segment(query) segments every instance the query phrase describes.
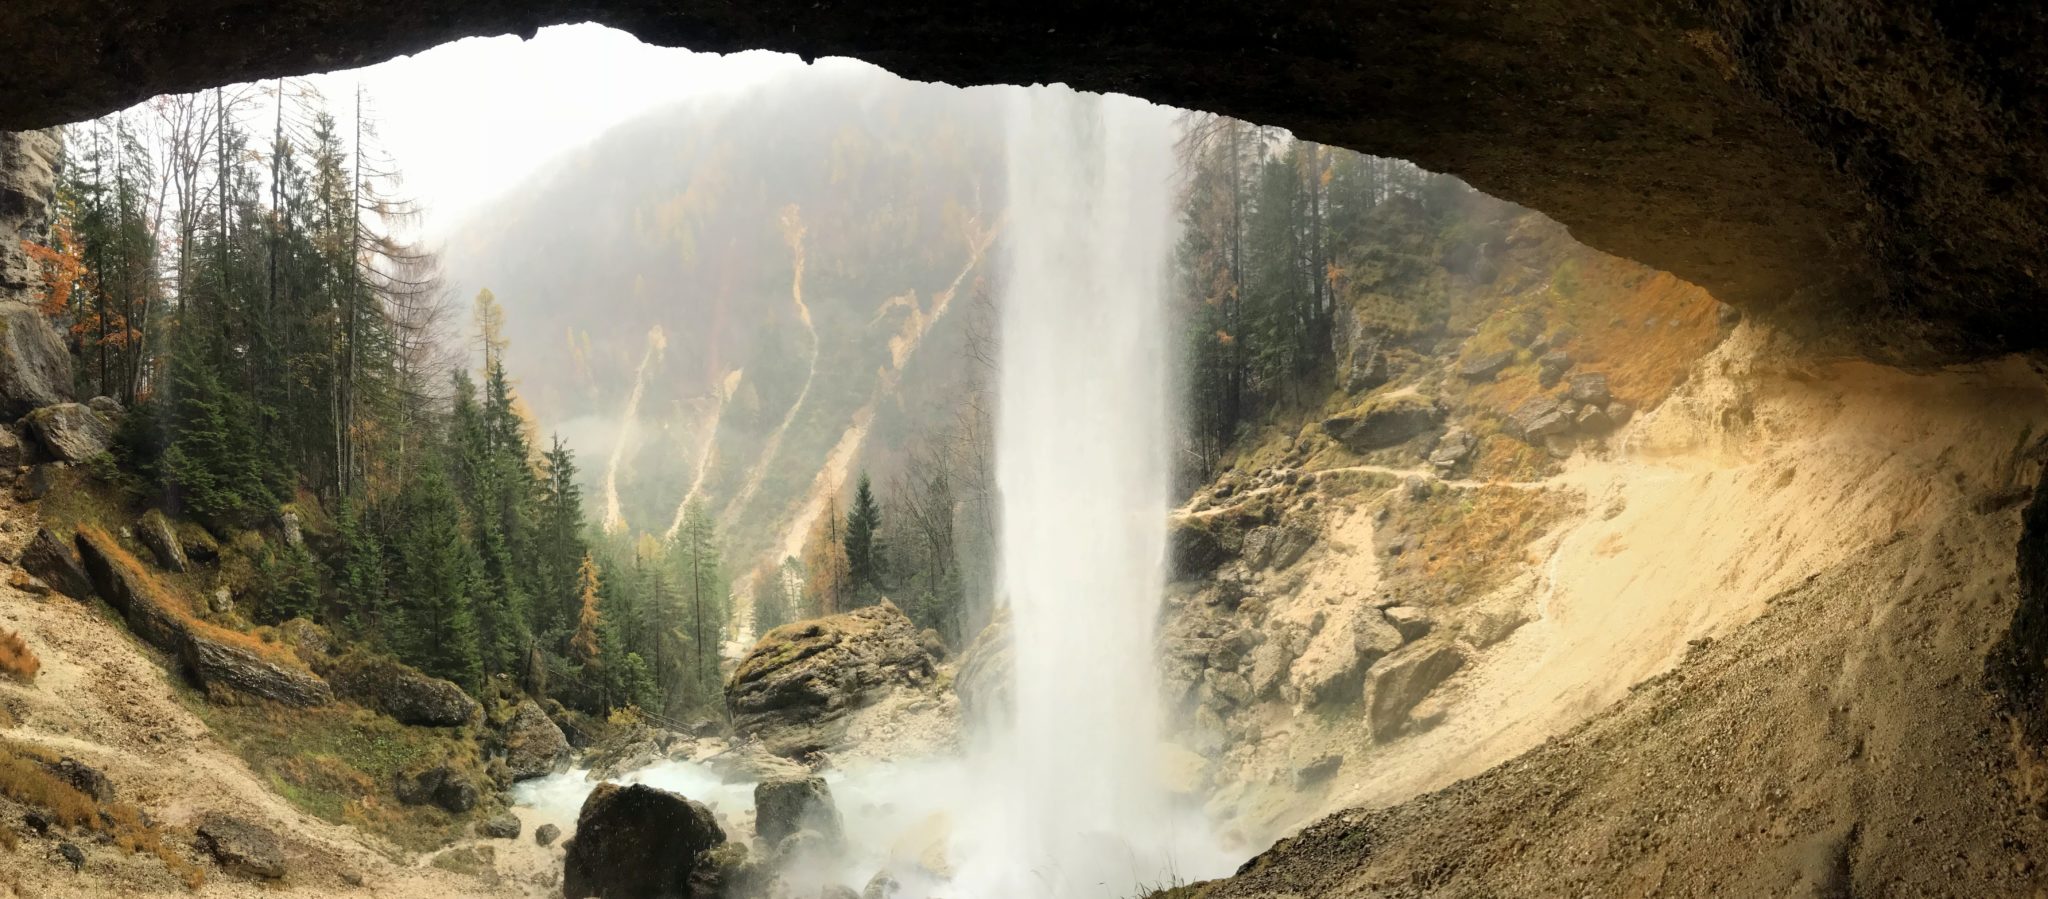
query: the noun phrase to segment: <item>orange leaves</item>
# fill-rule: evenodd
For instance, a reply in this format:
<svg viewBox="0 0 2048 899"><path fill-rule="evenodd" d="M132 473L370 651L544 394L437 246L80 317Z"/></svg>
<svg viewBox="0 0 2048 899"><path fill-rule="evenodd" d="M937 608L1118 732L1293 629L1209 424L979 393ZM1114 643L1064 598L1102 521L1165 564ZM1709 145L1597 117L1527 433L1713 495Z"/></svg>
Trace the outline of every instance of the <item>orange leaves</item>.
<svg viewBox="0 0 2048 899"><path fill-rule="evenodd" d="M33 682L40 668L39 659L19 634L5 629L0 629L0 674L6 674L26 682Z"/></svg>
<svg viewBox="0 0 2048 899"><path fill-rule="evenodd" d="M53 229L53 246L45 246L23 239L22 247L38 267L43 284L39 304L44 315L55 316L64 312L69 305L73 294L84 279L87 271L75 234L68 221L59 220Z"/></svg>
<svg viewBox="0 0 2048 899"><path fill-rule="evenodd" d="M599 632L602 625L602 619L599 607L599 596L600 584L597 569L591 556L586 553L579 568L580 598L580 608L576 630L571 639L570 646L571 652L581 663L588 665L598 661L600 654Z"/></svg>

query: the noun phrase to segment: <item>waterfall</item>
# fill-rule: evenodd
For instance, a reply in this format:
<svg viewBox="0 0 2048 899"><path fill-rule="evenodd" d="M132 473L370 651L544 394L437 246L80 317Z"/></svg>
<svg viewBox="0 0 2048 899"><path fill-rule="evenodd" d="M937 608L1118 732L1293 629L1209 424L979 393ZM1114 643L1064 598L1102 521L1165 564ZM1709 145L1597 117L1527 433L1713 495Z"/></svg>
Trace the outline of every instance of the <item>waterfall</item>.
<svg viewBox="0 0 2048 899"><path fill-rule="evenodd" d="M1171 398L1168 382L1167 262L1170 245L1171 116L1167 110L1127 98L1089 95L1054 87L1010 92L1007 175L1010 216L1001 281L996 467L1001 497L1000 590L1010 605L1016 657L1013 717L992 724L974 763L979 794L956 840L958 893L978 899L1120 897L1208 866L1191 855L1202 830L1175 816L1156 764L1162 716L1154 634L1164 585Z"/></svg>

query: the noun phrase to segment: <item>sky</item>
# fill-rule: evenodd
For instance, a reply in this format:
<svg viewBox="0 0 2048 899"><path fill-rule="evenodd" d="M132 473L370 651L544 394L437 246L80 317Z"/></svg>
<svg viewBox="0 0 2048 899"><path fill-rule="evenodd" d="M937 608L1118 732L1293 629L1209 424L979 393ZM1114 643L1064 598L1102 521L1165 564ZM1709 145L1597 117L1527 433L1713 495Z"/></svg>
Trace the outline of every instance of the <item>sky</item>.
<svg viewBox="0 0 2048 899"><path fill-rule="evenodd" d="M447 236L482 205L553 160L643 112L689 99L726 96L805 67L797 56L759 51L722 55L651 46L622 31L584 24L543 28L531 41L512 36L469 38L368 67L302 78L326 97L338 120L350 122L352 98L358 82L367 90L382 147L403 167L404 193L420 202L425 213L421 226L429 240Z"/></svg>

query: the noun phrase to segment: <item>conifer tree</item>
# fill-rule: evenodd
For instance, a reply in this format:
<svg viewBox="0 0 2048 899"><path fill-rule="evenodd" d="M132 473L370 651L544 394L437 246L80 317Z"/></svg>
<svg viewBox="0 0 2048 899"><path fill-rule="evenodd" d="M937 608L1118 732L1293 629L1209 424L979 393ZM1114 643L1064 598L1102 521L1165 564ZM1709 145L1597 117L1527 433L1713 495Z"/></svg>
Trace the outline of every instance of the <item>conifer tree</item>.
<svg viewBox="0 0 2048 899"><path fill-rule="evenodd" d="M881 523L880 508L874 496L869 477L864 473L859 482L846 524L845 551L849 584L859 606L875 602L883 589L883 549L879 534Z"/></svg>
<svg viewBox="0 0 2048 899"><path fill-rule="evenodd" d="M459 504L439 465L430 465L401 495L394 545L394 564L390 579L393 592L403 600L393 641L403 658L425 672L454 681L475 692L481 687L482 664L473 601L478 567L474 552L462 533Z"/></svg>

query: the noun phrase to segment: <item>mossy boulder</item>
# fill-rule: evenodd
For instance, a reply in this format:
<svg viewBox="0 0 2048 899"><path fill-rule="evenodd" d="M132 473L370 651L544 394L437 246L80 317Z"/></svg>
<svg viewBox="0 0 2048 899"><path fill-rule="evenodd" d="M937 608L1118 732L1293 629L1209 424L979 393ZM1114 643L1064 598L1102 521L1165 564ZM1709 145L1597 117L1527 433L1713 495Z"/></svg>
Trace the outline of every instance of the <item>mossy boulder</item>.
<svg viewBox="0 0 2048 899"><path fill-rule="evenodd" d="M320 666L338 694L366 707L390 716L404 724L433 727L456 727L476 720L482 707L455 683L428 675L389 657L358 649Z"/></svg>
<svg viewBox="0 0 2048 899"><path fill-rule="evenodd" d="M1322 424L1325 432L1354 452L1365 452L1397 446L1435 428L1444 416L1444 409L1435 400L1418 394L1406 393L1369 399L1346 411L1325 419Z"/></svg>
<svg viewBox="0 0 2048 899"><path fill-rule="evenodd" d="M791 757L831 747L842 738L840 723L846 714L870 703L894 687L923 687L936 681L936 663L921 641L918 627L893 604L884 599L879 604L842 614L785 625L766 633L736 668L724 691L735 734L760 739L774 754Z"/></svg>

